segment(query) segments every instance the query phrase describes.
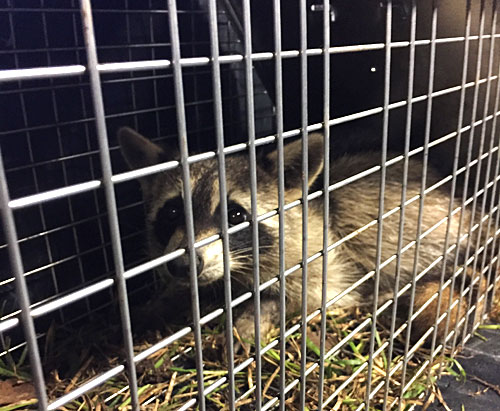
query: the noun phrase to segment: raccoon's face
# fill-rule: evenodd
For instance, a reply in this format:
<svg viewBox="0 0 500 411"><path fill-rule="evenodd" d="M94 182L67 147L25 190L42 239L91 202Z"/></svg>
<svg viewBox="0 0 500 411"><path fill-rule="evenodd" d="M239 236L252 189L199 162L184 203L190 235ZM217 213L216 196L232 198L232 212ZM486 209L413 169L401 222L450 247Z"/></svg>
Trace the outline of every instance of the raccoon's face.
<svg viewBox="0 0 500 411"><path fill-rule="evenodd" d="M196 265L199 285L205 285L224 278L223 245L221 238L204 245L202 240L218 237L221 231L221 211L217 160L211 159L191 164L190 173L191 194L195 237L195 242L202 242L196 249ZM180 248L187 249L188 241L186 232L182 181L179 168L140 179L146 207L146 221L148 228L148 246L151 257L157 257ZM227 219L230 228L240 225L244 228L229 235L229 261L232 278L244 284L251 284L253 268L252 247L252 231L249 223L251 210L250 174L248 157L244 155L234 155L226 157ZM168 152L128 128L119 130L119 139L123 154L131 168L145 167L176 158L175 150ZM261 158L257 168L258 185L257 190L257 214L261 215L278 207L276 151ZM259 256L262 279L276 275L278 267L278 216L259 222ZM293 201L301 196L301 141L287 145L285 155L286 201ZM189 283L189 256L187 252L159 268L161 272L169 274L181 283ZM322 155L310 155L310 185L322 170ZM321 136L312 136L310 146L321 150ZM295 223L300 224L300 215Z"/></svg>
<svg viewBox="0 0 500 411"><path fill-rule="evenodd" d="M150 229L149 250L154 257L182 248L187 248L188 242L186 230L182 184L179 171L164 173L149 183L150 199L146 204L147 222ZM202 163L198 163L190 165L191 185L191 194L195 239L198 242L218 235L221 230L221 211L217 162L210 160ZM227 164L228 168L236 171L231 173L231 177L227 182L227 219L229 228L250 221L250 193L248 189L248 168L245 163L245 159L238 156ZM196 261L199 285L204 285L222 278L224 273L222 240L218 239L196 249ZM251 230L247 227L229 236L230 266L232 273L244 278L251 269L252 243ZM189 254L185 254L167 263L162 269L181 282L189 282ZM270 227L260 224L261 257L271 253L274 237Z"/></svg>

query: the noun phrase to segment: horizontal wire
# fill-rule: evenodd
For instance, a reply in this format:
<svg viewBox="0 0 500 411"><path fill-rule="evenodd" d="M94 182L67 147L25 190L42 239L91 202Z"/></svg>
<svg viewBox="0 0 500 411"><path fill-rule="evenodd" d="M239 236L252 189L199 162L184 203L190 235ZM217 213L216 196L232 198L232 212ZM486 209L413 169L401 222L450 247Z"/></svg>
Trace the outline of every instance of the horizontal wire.
<svg viewBox="0 0 500 411"><path fill-rule="evenodd" d="M9 202L9 208L16 209L26 207L26 206L40 204L47 201L61 198L65 198L71 195L84 193L95 189L101 186L101 180L93 180L86 182L72 185L61 188L50 190L40 193L19 198Z"/></svg>
<svg viewBox="0 0 500 411"><path fill-rule="evenodd" d="M0 11L9 13L18 12L32 12L55 13L69 13L80 14L80 8L56 8L54 7L50 8L20 7L1 7ZM167 9L123 9L93 8L92 11L93 14L143 14L168 14ZM177 10L177 14L204 14L204 10L188 9Z"/></svg>
<svg viewBox="0 0 500 411"><path fill-rule="evenodd" d="M80 90L83 87L89 87L90 83L84 79L80 79L75 83L71 82L58 84L46 85L28 85L25 83L15 88L12 88L2 91L3 96L12 94L16 95L20 93L29 93L41 91L52 91L74 89ZM122 77L103 79L101 83L105 85L123 84L132 84L142 82L149 82L152 80L173 80L173 73L160 74L155 70L151 70L152 73ZM210 75L209 67L205 69L202 67L192 71L186 71L182 74L187 78L194 78L203 75ZM236 93L229 96L223 96L222 101L229 101L237 99L243 99L246 95ZM237 67L235 68L225 67L221 69L221 73L237 73L243 70ZM194 104L210 102L213 103L212 99L207 100L197 100L187 104ZM256 91L256 94L263 95L265 91ZM5 134L5 130L0 133ZM26 130L27 128L20 130Z"/></svg>
<svg viewBox="0 0 500 411"><path fill-rule="evenodd" d="M82 65L68 65L66 66L60 66L20 69L0 70L0 82L18 81L28 79L36 79L51 78L64 77L86 73L86 67Z"/></svg>
<svg viewBox="0 0 500 411"><path fill-rule="evenodd" d="M48 405L47 410L54 410L58 409L67 403L75 399L76 399L90 390L102 384L108 380L116 376L125 370L124 365L118 365L110 370L94 378L83 386L79 387L67 394L59 398L53 402Z"/></svg>
<svg viewBox="0 0 500 411"><path fill-rule="evenodd" d="M69 65L67 66L60 66L18 69L0 70L0 83L23 80L29 80L80 75L86 73L87 69L82 65ZM155 69L166 69L172 67L172 61L165 59L145 60L131 62L118 62L97 64L98 71L102 73L110 73L131 72ZM345 46L334 46L329 48L329 54L338 54L380 50L385 48L385 43L373 43ZM210 57L189 57L180 59L180 67L196 67L208 65L212 62ZM219 60L221 64L227 64L243 62L245 56L238 54L220 56ZM259 52L250 54L251 61L265 61L274 59L274 52ZM441 44L466 41L464 37L437 38L436 43ZM283 59L300 57L300 50L286 50L281 53ZM323 49L319 48L306 49L306 56L319 56L323 54ZM409 41L391 42L390 48L404 48L409 46ZM415 41L415 46L429 45L431 41L427 39ZM481 39L490 39L492 35L482 35ZM479 36L470 36L469 40L479 40ZM493 38L500 38L500 34L495 34Z"/></svg>

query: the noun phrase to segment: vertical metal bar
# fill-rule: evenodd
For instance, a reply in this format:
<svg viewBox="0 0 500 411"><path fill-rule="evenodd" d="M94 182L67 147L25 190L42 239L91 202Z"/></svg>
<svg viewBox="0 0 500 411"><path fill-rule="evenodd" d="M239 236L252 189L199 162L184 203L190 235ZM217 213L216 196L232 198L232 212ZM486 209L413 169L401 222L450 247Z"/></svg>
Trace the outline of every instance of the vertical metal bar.
<svg viewBox="0 0 500 411"><path fill-rule="evenodd" d="M412 119L414 80L415 62L415 51L416 29L417 11L416 0L412 0L411 5L410 30L409 59L408 85L407 94L406 121L403 170L400 215L399 224L395 280L393 296L393 302L387 361L384 395L384 410L387 406L387 403L391 379L390 375L394 344L394 335L397 317L397 309L401 269L401 253L404 241L405 206L407 194L407 186L409 162L409 155Z"/></svg>
<svg viewBox="0 0 500 411"><path fill-rule="evenodd" d="M379 300L380 267L382 256L383 224L384 205L386 174L387 147L389 120L391 61L392 18L392 0L387 0L386 5L385 46L384 81L384 103L382 133L380 175L378 222L376 254L373 303L369 354L366 385L365 407L368 411L370 408L371 383L373 367L373 356L375 348L375 336L377 332L377 311Z"/></svg>
<svg viewBox="0 0 500 411"><path fill-rule="evenodd" d="M193 323L195 342L195 353L197 376L198 397L199 409L205 411L204 381L203 374L203 358L200 319L199 294L197 278L196 257L196 251L194 247L195 238L193 212L192 206L190 174L188 160L188 149L182 74L182 69L180 63L180 44L176 0L168 0L168 13L172 54L173 75L174 81L177 117L178 137L183 186L184 214L185 212L186 231L188 242L190 273L191 296Z"/></svg>
<svg viewBox="0 0 500 411"><path fill-rule="evenodd" d="M284 181L284 159L283 136L283 93L282 70L282 58L281 54L282 50L281 37L281 17L280 0L273 0L274 12L274 34L275 62L275 84L276 126L277 137L278 173L278 207L279 229L279 242L278 246L279 252L280 308L280 393L279 407L281 411L285 411L285 401L286 369L285 365L286 355L286 341L285 337L286 327L286 285L284 273L285 269L285 246L284 239L285 235L284 230L285 226L284 195L285 186Z"/></svg>
<svg viewBox="0 0 500 411"><path fill-rule="evenodd" d="M233 332L233 323L231 302L232 300L231 285L230 256L228 226L227 209L227 195L224 146L223 112L222 99L222 87L219 57L219 45L216 0L210 0L208 5L209 7L209 22L212 62L213 95L215 108L215 127L217 143L217 151L219 178L220 208L221 218L221 233L223 248L224 280L225 301L226 315L226 347L228 359L229 408L231 410L235 410L235 398Z"/></svg>
<svg viewBox="0 0 500 411"><path fill-rule="evenodd" d="M244 33L244 56L247 120L249 159L250 176L251 206L252 248L254 284L253 295L254 299L255 331L255 359L256 369L255 390L256 402L255 406L256 410L260 410L262 405L261 347L260 346L260 295L259 250L257 196L257 182L256 159L254 105L253 69L251 56L252 50L251 19L250 0L243 0L243 7Z"/></svg>
<svg viewBox="0 0 500 411"><path fill-rule="evenodd" d="M326 333L326 316L328 263L329 227L329 190L330 164L330 130L329 126L330 112L330 56L329 52L330 44L330 0L323 0L323 46L322 50L323 54L323 123L324 141L323 200L323 236L322 259L322 291L321 314L320 355L318 390L318 410L322 410L324 393L324 364Z"/></svg>
<svg viewBox="0 0 500 411"><path fill-rule="evenodd" d="M490 256L489 260L490 260L486 282L487 286L493 283L493 289L491 293L491 297L488 303L488 292L486 295L486 299L484 303L483 312L488 309L491 304L494 300L496 273L492 276L492 265L491 261L495 255L495 250L497 246L496 241L497 239L496 234L500 214L500 210L496 209L495 225L493 235L493 241L491 247ZM490 202L490 207L487 236L488 238L490 235L490 228L493 217L493 210L495 206L499 206L496 200L497 194L498 181L495 180L499 176L500 170L500 154L497 150L497 157L495 171L493 177L494 181ZM493 112L494 116L492 123L491 135L490 138L492 142L495 141L498 116L497 114L500 106L500 80L497 78L496 98ZM497 76L500 76L500 62L499 60L497 71ZM500 137L499 135L496 147L500 149ZM483 263L486 263L486 251L483 259ZM488 183L486 179L485 184L485 188ZM483 269L485 264L482 265L481 272Z"/></svg>
<svg viewBox="0 0 500 411"><path fill-rule="evenodd" d="M480 87L479 82L481 74L482 51L485 14L485 1L481 0L479 36L478 45L478 52L476 64L475 82L471 121L471 125L467 155L467 160L464 181L464 192L462 198L462 207L461 216L462 220L465 210L465 200L466 202L470 173L470 163L472 154L475 128L475 122L477 111L479 92ZM458 334L458 326L460 322L461 305L467 277L466 263L468 259L470 250L470 240L471 232L474 222L474 216L476 204L476 196L474 191L474 198L472 206L467 239L461 285L456 317L456 321L451 351L453 353L457 344ZM460 240L457 240L457 245L455 262L458 262L459 246ZM463 334L466 335L466 328L464 325ZM477 157L481 156L482 146ZM461 227L459 226L459 239ZM457 272L455 266L453 272ZM477 164L479 169L480 163Z"/></svg>
<svg viewBox="0 0 500 411"><path fill-rule="evenodd" d="M430 52L429 69L428 74L429 78L428 82L426 116L424 138L423 162L419 206L419 211L417 225L415 252L412 276L412 284L408 317L408 326L406 332L406 336L401 377L401 387L398 405L398 409L401 410L405 384L406 373L412 326L412 319L414 308L416 285L416 277L418 273L418 267L422 228L422 224L425 202L425 194L429 148L429 144L432 115L432 96L434 84L435 62L436 40L437 32L438 0L432 0L432 14L431 37Z"/></svg>
<svg viewBox="0 0 500 411"><path fill-rule="evenodd" d="M29 294L24 274L24 270L16 229L13 213L8 204L10 200L4 166L2 153L0 147L0 209L2 220L2 224L8 246L8 250L10 265L15 277L16 292L21 310L20 315L29 355L33 379L38 400L38 410L45 410L48 405L43 372L43 367L41 361L34 323L33 319L30 314L30 307Z"/></svg>
<svg viewBox="0 0 500 411"><path fill-rule="evenodd" d="M308 134L307 130L308 120L308 93L307 70L307 7L306 0L300 0L300 57L301 89L301 123L302 145L302 295L301 319L302 323L301 352L300 386L300 409L305 410L306 385L307 347L307 318L308 312L307 308L308 304L307 292L308 288L308 269L307 265L308 253L308 186Z"/></svg>
<svg viewBox="0 0 500 411"><path fill-rule="evenodd" d="M486 131L486 117L488 113L488 108L490 100L491 90L491 79L493 70L494 48L494 36L496 28L496 1L493 2L492 17L490 31L491 36L488 59L488 64L486 92L483 109L482 123L481 127L480 144L474 189L474 198L473 203L478 200L476 194L478 192L481 174L482 157ZM471 288L468 300L468 308L472 307L473 293L473 285L476 278L477 261L479 257L478 250L481 244L483 224L481 222L484 216L485 208L487 197L487 185L489 180L492 155L491 150L493 146L493 139L490 139L490 154L487 160L483 199L481 202L481 209L479 219L479 226L477 230L477 237L475 245L471 284ZM482 270L479 274L479 282L476 300L476 307L473 313L472 320L472 332L474 332L476 317L478 310L477 303L481 294L482 275ZM483 267L487 250L487 246L485 241L483 255ZM469 315L467 315L464 326L466 330L468 323ZM471 242L471 232L469 235L468 241ZM466 343L463 338L462 344ZM480 316L479 321L482 321Z"/></svg>
<svg viewBox="0 0 500 411"><path fill-rule="evenodd" d="M137 379L134 358L134 350L127 291L124 276L124 267L117 209L113 183L111 179L112 175L111 162L105 120L105 116L100 77L97 67L98 62L90 0L81 0L82 26L88 60L87 67L89 74L93 105L95 110L97 134L99 146L99 151L103 182L113 254L116 276L116 282L126 357L132 408L139 411Z"/></svg>
<svg viewBox="0 0 500 411"><path fill-rule="evenodd" d="M437 309L434 324L434 328L430 352L430 364L434 363L433 362L437 339L438 328L439 326L438 322L441 312L442 295L445 277L447 270L447 265L450 229L453 221L452 213L454 208L454 199L456 191L456 184L458 164L460 156L460 149L465 100L468 63L470 26L470 0L468 0L466 7L466 21L464 47L464 58L463 62L461 86L459 109L458 117L457 134L455 142L453 167L452 168L452 180L450 192L450 200L448 209L447 222L443 253L443 260L441 268L440 283L438 294ZM447 311L444 336L446 336L449 324L450 312L451 311ZM450 285L450 296L454 295L453 294L455 279L454 275ZM445 352L445 340L442 341L441 362L443 361ZM427 377L427 384L429 387L432 370L432 367L429 367L429 371ZM451 310L451 306L453 298L449 298L449 310ZM438 374L440 373L441 367L440 363Z"/></svg>
<svg viewBox="0 0 500 411"><path fill-rule="evenodd" d="M451 223L455 194L458 165L460 154L460 149L465 103L466 90L465 86L467 79L470 38L471 24L471 0L467 0L466 5L466 18L464 42L464 54L462 74L461 88L456 138L454 158L452 174L452 185L450 195L450 203L448 211L448 215L447 232L445 238L445 249L441 276L445 276L446 268L447 246L446 241L449 234L449 227ZM459 243L461 228L463 221L463 204L465 200L463 198L462 207L459 219L458 231L454 262L452 272L452 280L450 286L450 292L453 292L455 285L455 273L458 261ZM446 313L446 319L444 331L445 340L443 342L444 346L441 352L439 369L437 375L441 375L445 352L446 336L448 333L451 315L451 309L453 298L450 297ZM434 333L438 332L435 329ZM433 335L433 340L436 338Z"/></svg>
<svg viewBox="0 0 500 411"><path fill-rule="evenodd" d="M79 25L77 21L78 14L72 12L72 23L73 39L74 43L77 48L75 52L75 57L77 64L81 64L81 56L78 50L79 44ZM83 118L88 118L82 77L78 79L78 87ZM92 150L90 139L90 130L89 122L85 121L83 126L85 131L86 152L91 152ZM88 165L92 181L97 178L92 155L88 155ZM103 223L102 223L101 218L96 218L99 232L99 237L101 244L105 244ZM104 269L107 273L111 271L108 255L103 246L102 253L104 264ZM98 196L98 191L94 190L92 194L93 198L93 205L95 208L96 214L100 214L100 210ZM108 290L110 301L113 296L112 286ZM72 7L77 8L78 1L72 1ZM82 282L85 283L85 276L83 271L82 274Z"/></svg>

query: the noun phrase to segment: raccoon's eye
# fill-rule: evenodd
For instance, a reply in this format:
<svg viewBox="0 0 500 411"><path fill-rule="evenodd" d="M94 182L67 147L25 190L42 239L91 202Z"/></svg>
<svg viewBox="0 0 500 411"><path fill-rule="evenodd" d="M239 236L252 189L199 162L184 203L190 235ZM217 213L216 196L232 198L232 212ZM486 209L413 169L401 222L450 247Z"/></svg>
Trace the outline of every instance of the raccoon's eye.
<svg viewBox="0 0 500 411"><path fill-rule="evenodd" d="M154 232L157 238L162 244L167 245L177 226L183 225L184 216L183 209L183 200L179 197L167 201L158 212L155 220L153 224Z"/></svg>
<svg viewBox="0 0 500 411"><path fill-rule="evenodd" d="M245 209L242 207L238 205L233 205L228 207L228 221L229 225L233 226L244 222L248 220L248 215Z"/></svg>
<svg viewBox="0 0 500 411"><path fill-rule="evenodd" d="M183 217L183 204L181 199L172 199L174 200L167 201L157 214L157 219L165 223L175 223Z"/></svg>
<svg viewBox="0 0 500 411"><path fill-rule="evenodd" d="M171 222L177 221L181 216L182 218L182 211L180 207L173 205L169 205L171 206L164 207L162 215L162 217Z"/></svg>

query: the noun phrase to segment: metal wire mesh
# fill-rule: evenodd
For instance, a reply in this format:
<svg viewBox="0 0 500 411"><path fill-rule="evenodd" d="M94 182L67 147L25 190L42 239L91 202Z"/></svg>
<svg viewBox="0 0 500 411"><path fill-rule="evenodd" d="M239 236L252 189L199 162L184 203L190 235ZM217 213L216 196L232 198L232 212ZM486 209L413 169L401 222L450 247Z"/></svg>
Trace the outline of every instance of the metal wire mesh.
<svg viewBox="0 0 500 411"><path fill-rule="evenodd" d="M389 1L369 7L300 1L286 9L281 2L185 1L112 2L83 0L61 3L41 0L23 5L9 1L0 2L0 109L0 175L2 230L0 235L1 359L28 353L39 409L59 409L125 372L131 408L138 409L154 399L141 397L138 368L156 353L192 334L196 388L180 409L214 407L209 395L224 388L230 410L251 394L253 409L287 408L288 403L305 410L309 375L318 372L316 408L326 408L362 373L366 373L363 395L356 409L370 408L378 392L384 394L378 405L386 409L401 408L409 388L424 372L430 382L436 358L443 362L446 350L453 354L470 339L493 305L498 279L498 212L500 63L497 0L449 2L429 1ZM55 399L48 391L39 345L47 351L54 328L76 329L113 310L119 313L108 326L122 330L119 361L109 365L90 380L70 388ZM154 269L188 256L192 321L156 338L147 348L137 346L131 312L165 287ZM141 246L148 229L144 222L144 202L136 181L167 172L180 172L187 243L151 259ZM333 235L337 192L375 176L379 179L377 213L337 239ZM332 296L328 292L329 262L334 254L373 228L376 256L370 267ZM161 145L178 144L179 155L129 171L119 152L116 131L128 125ZM207 237L198 238L195 217L198 192L192 190L192 169L215 160L219 224ZM222 245L222 298L217 306L206 308L196 253L220 241ZM358 293L372 299L371 309L334 344L328 343L327 312ZM231 158L243 152L248 163L249 220L229 225ZM325 373L332 359L359 335L368 332L367 357L337 387L325 387ZM207 383L203 327L224 315L226 364ZM231 268L231 237L251 231L251 288L237 289ZM253 350L246 360L235 361L233 326L239 320L235 312L250 301L255 335ZM260 153L267 153L276 148L276 206L262 212ZM292 201L287 201L286 146L301 137L300 186ZM272 221L278 228L273 244L278 260L272 279L262 280L263 225ZM372 150L372 165L339 179L329 164ZM278 286L279 333L267 342L262 321L270 292ZM310 186L310 132L322 132L322 168L320 185ZM448 203L442 217L425 226L426 197L447 189ZM444 244L437 257L423 268L419 262L422 242L442 231ZM300 319L288 323L289 280L300 274ZM321 291L316 306L310 306L308 269L314 262L322 264ZM275 392L263 380L264 355L279 350ZM288 216L301 209L293 228L301 233L300 255L287 251ZM394 188L386 173L401 166L398 206L389 209L384 200ZM422 158L419 192L407 191L411 160ZM438 307L418 341L413 341L412 329L430 306ZM386 227L392 216L398 218L396 249L385 252ZM289 360L285 354L290 337L301 333L300 359ZM306 336L317 317L318 356L312 361ZM411 375L407 370L418 349L429 342L430 354ZM438 287L421 302L419 286L436 272ZM323 204L319 222L311 228L309 205L316 199ZM412 253L411 281L403 281L400 265ZM384 379L373 381L373 371L379 358L386 358ZM243 372L250 372L247 391L241 393L234 379ZM415 237L406 243L404 233L408 223L417 228ZM396 321L402 300L409 305L402 324ZM392 378L398 372L398 393L389 398ZM409 223L404 211L416 207L419 217ZM384 272L394 267L393 283L387 288ZM390 330L387 341L379 341L377 335L384 326ZM322 237L321 248L311 251L312 237ZM345 28L364 21L364 31ZM452 236L454 220L459 221L457 238ZM295 360L298 376L287 373ZM440 179L432 178L433 168L440 168ZM388 327L378 319L385 315L390 319ZM290 396L298 384L301 392Z"/></svg>

